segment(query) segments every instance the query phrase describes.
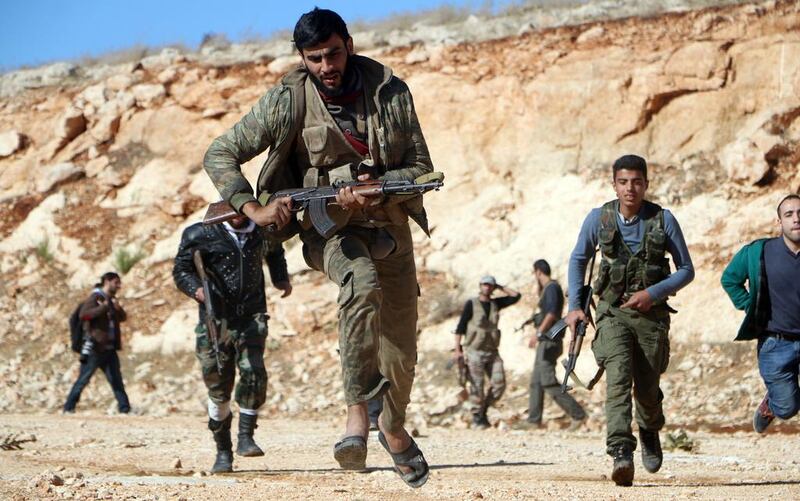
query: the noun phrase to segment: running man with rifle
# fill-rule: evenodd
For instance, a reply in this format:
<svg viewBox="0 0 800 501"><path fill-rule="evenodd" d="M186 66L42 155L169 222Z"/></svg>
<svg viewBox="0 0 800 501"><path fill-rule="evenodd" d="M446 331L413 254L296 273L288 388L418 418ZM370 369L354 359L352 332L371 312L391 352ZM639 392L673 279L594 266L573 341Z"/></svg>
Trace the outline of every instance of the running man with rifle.
<svg viewBox="0 0 800 501"><path fill-rule="evenodd" d="M601 259L594 292L598 297L596 316L597 331L592 347L597 362L607 373L606 415L607 421L607 452L614 460L612 479L617 485L631 486L634 478L633 454L638 442L632 433L632 387L636 405L636 417L642 449L642 464L652 474L660 469L663 457L658 432L664 425L660 376L668 367L670 313L674 312L665 300L694 279L694 268L678 222L670 211L644 199L648 185L646 161L637 155L625 155L614 161L612 182L617 198L590 212L583 224L569 263L569 312L565 320L574 335L589 320L582 306L589 299L581 297L588 265L600 246ZM666 252L672 256L677 270L671 274Z"/></svg>
<svg viewBox="0 0 800 501"><path fill-rule="evenodd" d="M431 159L408 86L382 63L357 54L345 21L333 11L317 8L300 16L292 36L301 66L284 76L279 84L269 89L245 116L210 144L204 159L204 168L225 201L260 226L271 227L285 239L299 232L306 264L325 275L338 289L339 346L346 417L341 438L333 446L333 458L345 470L364 470L367 459L367 439L370 426L367 401L383 398L378 437L383 448L388 452L401 479L411 487L420 487L430 478L426 458L405 427L417 359L417 303L419 294L410 219L428 235L430 231L421 193L387 194L387 184L401 181L419 183L433 181ZM338 189L334 203L309 202L308 209L299 214L291 196L269 198L278 191L304 188L313 190L331 186ZM241 165L266 150L270 150L254 189L241 172ZM376 181L382 189L359 188L350 183ZM314 219L314 214L323 212L326 217Z"/></svg>
<svg viewBox="0 0 800 501"><path fill-rule="evenodd" d="M259 409L266 400L267 374L263 361L267 327L265 284L262 263L266 260L273 284L286 297L292 292L282 246L264 238L262 229L242 215L222 224L207 226L197 223L185 228L174 263L173 277L178 289L199 303L199 322L196 328L196 355L200 363L203 379L208 391L208 426L216 443L217 453L211 473L231 472L233 468L233 454L231 436L232 413L230 406L237 366L239 371L239 380L235 387L235 398L239 408L239 429L236 453L241 456L261 456L265 454L253 439Z"/></svg>

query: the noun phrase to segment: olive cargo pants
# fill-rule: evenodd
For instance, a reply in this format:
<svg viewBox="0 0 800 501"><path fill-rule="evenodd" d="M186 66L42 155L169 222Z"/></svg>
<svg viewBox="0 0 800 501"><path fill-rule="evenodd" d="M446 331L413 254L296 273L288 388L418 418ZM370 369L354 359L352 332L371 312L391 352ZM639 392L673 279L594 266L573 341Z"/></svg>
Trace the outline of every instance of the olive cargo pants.
<svg viewBox="0 0 800 501"><path fill-rule="evenodd" d="M310 267L323 271L339 288L338 301L339 313L339 344L345 399L348 406L383 396L383 424L389 431L397 431L403 427L415 373L417 357L416 335L418 287L410 228L407 224L400 226L387 226L383 230L348 225L326 241L312 230L302 233L304 256ZM395 248L387 255L386 239L390 236Z"/></svg>
<svg viewBox="0 0 800 501"><path fill-rule="evenodd" d="M201 323L196 326L196 356L200 364L204 382L208 390L209 399L218 405L229 401L234 388L235 368L239 368L239 379L235 387L235 399L240 408L257 410L266 402L266 395L268 379L264 363L264 351L267 334L267 316L262 313L246 319L230 320L219 341L219 356L222 367L222 374L218 373L215 358L205 323Z"/></svg>
<svg viewBox="0 0 800 501"><path fill-rule="evenodd" d="M537 343L535 360L529 384L529 410L528 421L532 423L541 423L543 411L545 393L549 394L558 405L574 420L583 420L586 416L585 411L570 393L561 393L561 386L556 377L556 363L563 350L563 346L561 337L556 341L552 341L546 338L540 338Z"/></svg>
<svg viewBox="0 0 800 501"><path fill-rule="evenodd" d="M607 434L607 453L612 454L617 447L626 446L635 451L637 442L632 432L632 403L631 388L636 402L636 420L639 427L650 431L659 431L665 423L662 407L663 394L660 388L660 375L665 372L669 362L669 313L664 306L656 306L646 313L611 306L601 300L597 308L597 334L591 346L598 364L605 367L607 386L606 404Z"/></svg>

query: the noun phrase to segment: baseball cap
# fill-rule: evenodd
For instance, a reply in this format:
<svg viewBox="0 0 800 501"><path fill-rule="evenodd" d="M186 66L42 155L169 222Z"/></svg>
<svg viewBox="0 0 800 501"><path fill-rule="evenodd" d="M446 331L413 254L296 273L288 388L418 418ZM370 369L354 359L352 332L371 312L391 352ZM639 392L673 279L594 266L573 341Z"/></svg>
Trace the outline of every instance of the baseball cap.
<svg viewBox="0 0 800 501"><path fill-rule="evenodd" d="M495 277L494 277L490 275L486 275L481 278L479 284L488 284L494 286L498 285L497 284Z"/></svg>

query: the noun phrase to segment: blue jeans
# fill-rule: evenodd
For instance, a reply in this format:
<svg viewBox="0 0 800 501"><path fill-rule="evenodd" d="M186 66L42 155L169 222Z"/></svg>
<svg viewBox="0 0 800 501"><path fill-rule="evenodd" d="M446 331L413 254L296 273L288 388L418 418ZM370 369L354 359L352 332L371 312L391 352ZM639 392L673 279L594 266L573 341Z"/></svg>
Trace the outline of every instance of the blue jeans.
<svg viewBox="0 0 800 501"><path fill-rule="evenodd" d="M109 350L101 353L94 353L89 356L85 362L81 363L80 373L69 394L63 408L66 411L74 411L75 408L80 398L81 393L90 380L95 371L99 368L103 370L117 400L119 412L124 413L129 412L130 408L128 397L125 390L120 368L120 364L117 352L113 350Z"/></svg>
<svg viewBox="0 0 800 501"><path fill-rule="evenodd" d="M798 385L798 374L800 366L800 341L792 341L780 339L773 337L761 337L758 342L758 356L759 370L767 388L770 409L776 416L782 419L788 419L796 415L800 409L800 389Z"/></svg>

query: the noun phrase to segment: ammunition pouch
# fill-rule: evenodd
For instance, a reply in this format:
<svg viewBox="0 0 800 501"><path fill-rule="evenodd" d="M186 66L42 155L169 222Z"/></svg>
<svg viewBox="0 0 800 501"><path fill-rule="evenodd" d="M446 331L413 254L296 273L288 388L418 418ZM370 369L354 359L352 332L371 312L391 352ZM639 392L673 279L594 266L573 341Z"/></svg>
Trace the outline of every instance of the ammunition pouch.
<svg viewBox="0 0 800 501"><path fill-rule="evenodd" d="M601 210L601 220L598 238L602 258L597 279L593 287L600 298L613 306L628 298L631 294L645 289L665 279L670 273L668 260L665 256L667 238L663 226L663 210L657 205L646 201L643 213L644 235L638 250L634 255L623 241L618 226L618 200L604 204Z"/></svg>

